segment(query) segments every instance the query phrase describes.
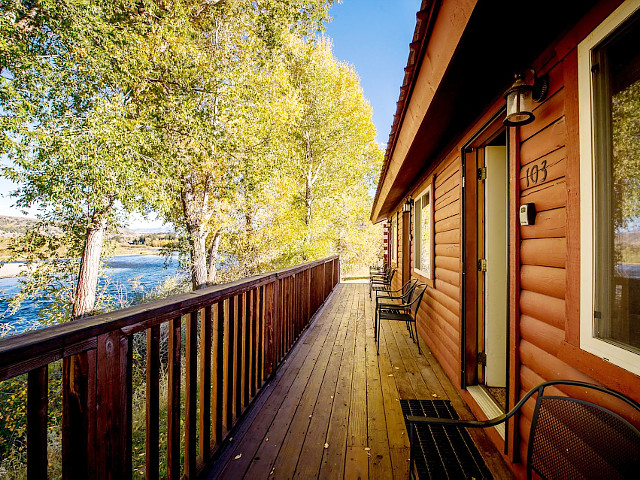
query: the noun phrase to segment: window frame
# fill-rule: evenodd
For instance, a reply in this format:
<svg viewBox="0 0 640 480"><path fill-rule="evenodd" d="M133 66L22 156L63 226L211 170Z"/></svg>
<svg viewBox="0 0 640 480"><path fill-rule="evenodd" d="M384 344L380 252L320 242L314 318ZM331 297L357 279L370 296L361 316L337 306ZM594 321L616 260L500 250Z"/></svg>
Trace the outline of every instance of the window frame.
<svg viewBox="0 0 640 480"><path fill-rule="evenodd" d="M421 191L416 197L414 201L413 235L413 260L412 265L413 271L427 279L431 280L433 279L434 261L434 242L433 238L435 234L434 229L434 204L432 183L430 182L428 186ZM420 269L417 263L419 257L417 253L421 244L421 232L418 234L418 223L417 219L418 203L425 195L429 195L429 219L431 234L429 249L429 255L430 259L428 272Z"/></svg>
<svg viewBox="0 0 640 480"><path fill-rule="evenodd" d="M594 313L595 309L596 287L594 276L596 251L594 251L596 230L595 224L597 212L595 205L597 184L594 180L599 145L596 141L596 130L600 125L601 120L595 117L596 106L600 99L596 97L592 72L592 52L609 38L632 16L640 9L640 0L627 0L590 33L577 47L578 63L579 133L580 151L580 287L580 348L603 359L635 374L640 374L640 355L611 341L594 336L595 324Z"/></svg>
<svg viewBox="0 0 640 480"><path fill-rule="evenodd" d="M391 259L390 259L392 263L398 264L398 214L396 213L392 215L391 224L390 244Z"/></svg>

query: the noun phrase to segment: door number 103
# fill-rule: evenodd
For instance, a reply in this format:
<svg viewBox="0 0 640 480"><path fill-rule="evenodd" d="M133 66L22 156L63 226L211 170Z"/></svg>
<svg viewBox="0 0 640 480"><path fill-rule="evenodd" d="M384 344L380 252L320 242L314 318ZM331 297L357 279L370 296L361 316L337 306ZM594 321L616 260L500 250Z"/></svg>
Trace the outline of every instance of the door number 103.
<svg viewBox="0 0 640 480"><path fill-rule="evenodd" d="M536 164L526 169L526 185L527 187L541 183L545 181L548 175L546 165L547 167L547 161L543 160L540 166Z"/></svg>

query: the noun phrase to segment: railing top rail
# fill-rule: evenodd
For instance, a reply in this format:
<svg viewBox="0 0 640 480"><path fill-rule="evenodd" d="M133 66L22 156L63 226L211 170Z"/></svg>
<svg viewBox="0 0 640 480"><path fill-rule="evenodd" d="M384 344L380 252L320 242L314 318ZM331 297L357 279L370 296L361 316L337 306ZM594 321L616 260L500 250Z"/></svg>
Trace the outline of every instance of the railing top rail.
<svg viewBox="0 0 640 480"><path fill-rule="evenodd" d="M67 347L73 346L114 330L123 329L151 319L165 320L186 314L216 303L280 278L290 276L307 269L335 260L339 256L332 256L301 265L243 279L234 282L218 285L141 304L135 306L40 329L0 340L0 365L5 367L51 351L63 351Z"/></svg>

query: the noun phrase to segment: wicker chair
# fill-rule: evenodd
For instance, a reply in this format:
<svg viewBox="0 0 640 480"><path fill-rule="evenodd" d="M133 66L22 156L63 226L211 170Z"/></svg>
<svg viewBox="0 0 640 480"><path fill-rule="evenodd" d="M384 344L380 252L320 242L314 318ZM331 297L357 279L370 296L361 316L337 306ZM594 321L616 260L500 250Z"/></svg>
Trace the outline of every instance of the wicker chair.
<svg viewBox="0 0 640 480"><path fill-rule="evenodd" d="M418 440L415 427L423 423L432 426L482 428L491 427L504 422L514 415L533 395L537 394L530 431L527 458L527 478L531 479L533 471L541 478L557 478L618 479L637 478L640 471L640 430L619 415L598 404L582 399L545 393L546 388L552 386L567 386L580 388L584 392L594 391L605 394L609 400L617 399L640 413L640 404L620 393L610 389L582 382L557 380L543 383L529 391L511 411L488 421L455 420L415 416L406 417L410 427L409 436L411 444L410 472L413 477L415 452L418 447Z"/></svg>

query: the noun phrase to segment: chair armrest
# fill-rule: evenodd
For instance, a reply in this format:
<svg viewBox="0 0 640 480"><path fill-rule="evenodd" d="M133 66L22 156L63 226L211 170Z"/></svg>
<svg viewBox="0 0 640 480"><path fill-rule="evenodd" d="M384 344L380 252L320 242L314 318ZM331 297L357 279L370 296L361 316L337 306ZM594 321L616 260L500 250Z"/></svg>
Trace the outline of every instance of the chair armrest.
<svg viewBox="0 0 640 480"><path fill-rule="evenodd" d="M503 414L493 419L484 421L472 420L463 420L432 417L412 416L407 416L406 419L409 424L423 424L447 426L475 428L485 428L494 426L504 422L508 419L508 414Z"/></svg>

